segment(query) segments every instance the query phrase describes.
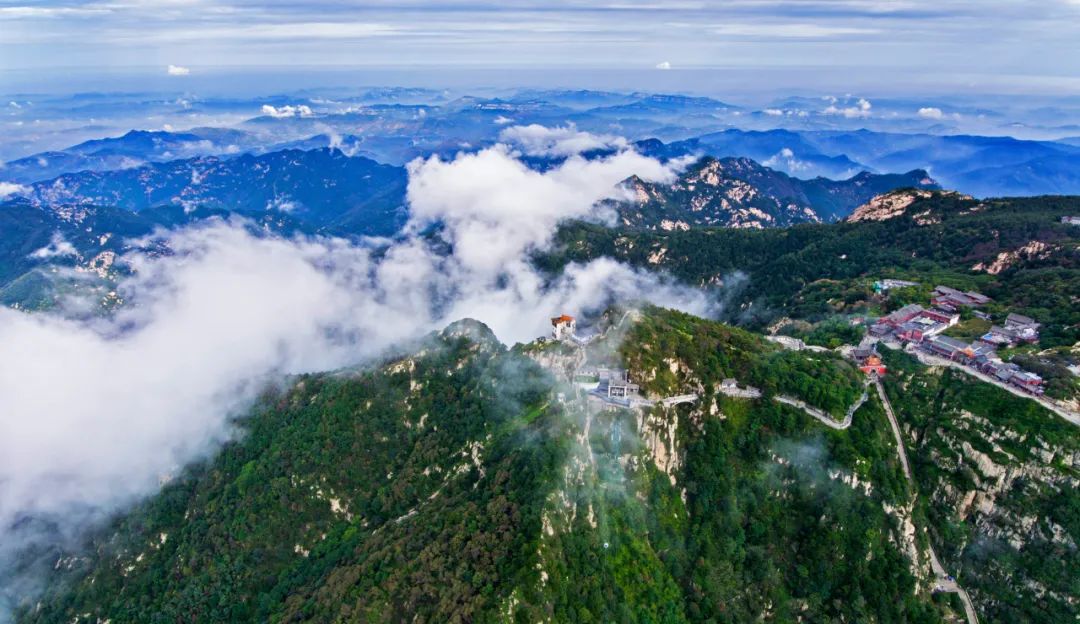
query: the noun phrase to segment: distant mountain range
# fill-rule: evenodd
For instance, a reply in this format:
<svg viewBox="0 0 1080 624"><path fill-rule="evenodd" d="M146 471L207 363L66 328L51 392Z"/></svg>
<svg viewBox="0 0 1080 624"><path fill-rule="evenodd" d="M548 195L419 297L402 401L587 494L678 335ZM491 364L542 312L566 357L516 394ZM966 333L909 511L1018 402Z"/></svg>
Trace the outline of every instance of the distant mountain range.
<svg viewBox="0 0 1080 624"><path fill-rule="evenodd" d="M246 111L250 117L227 128L198 127L180 132L139 130L11 160L0 168L0 180L25 185L70 173L134 168L150 163L205 156L259 155L292 148L308 150L331 146L390 165L402 165L415 158L481 148L497 141L503 129L515 125L575 126L582 131L627 137L645 152L662 157L682 156L747 157L798 179L828 178L845 179L860 173L902 173L916 169L926 170L945 187L981 197L1080 193L1080 141L1074 138L1055 141L1021 140L1003 136L960 134L944 120L930 126L924 120L893 123L878 115L852 119L825 114L820 99L790 98L779 100L774 108L753 110L718 99L680 95L591 91L529 90L497 97L454 96L420 90L374 90L357 97L331 100L278 97L266 99L265 108L245 102L184 102L194 110L209 113ZM963 114L996 119L998 133L1011 131L992 111L966 107ZM915 115L917 101L880 102L896 115L909 107Z"/></svg>
<svg viewBox="0 0 1080 624"><path fill-rule="evenodd" d="M72 205L111 206L138 213L154 207L176 207L188 212L197 209L224 210L242 214L285 213L314 230L381 235L394 234L405 222L404 196L407 179L404 168L380 164L364 157L348 157L339 150L324 148L312 150L287 150L256 156L247 154L232 158L200 157L106 172L87 171L62 175L52 180L33 184L25 195L32 204L44 207Z"/></svg>
<svg viewBox="0 0 1080 624"><path fill-rule="evenodd" d="M248 154L227 158L212 156L191 158L110 171L70 173L30 185L22 194L32 204L46 209L67 206L106 206L136 213L171 207L190 213L197 209L258 216L279 212L309 230L362 235L392 235L408 220L405 206L406 169L382 164L361 156L349 156L337 148L304 149L292 148L256 156ZM664 220L691 225L728 225L734 227L775 227L810 221L829 221L842 218L873 196L900 187L939 188L925 171L885 175L862 173L840 182L821 178L802 180L745 158L706 158L694 165L671 187L633 179L628 182L640 199L634 207L622 206L619 210L628 225L656 228ZM664 144L656 141L639 144L646 153L664 151ZM529 163L541 169L554 163L537 158ZM589 155L598 158L607 152L599 151Z"/></svg>
<svg viewBox="0 0 1080 624"><path fill-rule="evenodd" d="M692 166L671 185L648 183L635 176L625 183L635 196L634 201L615 204L622 224L631 227L669 230L703 226L720 226L740 228L761 228L793 225L798 223L832 221L846 217L852 210L879 194L898 188L936 189L941 187L923 170L914 170L905 174L880 175L863 172L847 180L837 181L821 178L801 180L764 166L748 158L719 158L705 157Z"/></svg>
<svg viewBox="0 0 1080 624"><path fill-rule="evenodd" d="M152 232L156 227L173 227L235 214L250 219L261 229L281 233L323 233L346 236L391 236L398 232L408 219L405 196L408 175L404 167L386 165L330 147L308 150L290 149L259 155L244 154L232 157L203 156L110 171L83 171L32 184L0 207L0 301L29 305L55 288L42 282L44 267L64 266L101 274L102 262L127 250L126 241ZM903 187L938 188L923 170L900 175L860 174L842 182L825 179L799 180L746 158L724 159L705 158L690 167L673 185L651 184L635 177L625 182L639 200L613 205L625 226L649 229L689 228L698 226L771 227L840 219L876 194ZM552 166L552 162L537 162L533 166Z"/></svg>
<svg viewBox="0 0 1080 624"><path fill-rule="evenodd" d="M749 157L798 178L818 176L837 178L849 177L861 171L896 172L924 169L944 186L977 196L1018 196L1080 193L1080 146L1044 141L1025 141L1004 137L912 135L861 130L852 132L772 130L768 131L746 131L733 129L666 144L655 141L638 143L646 154L670 158L691 154Z"/></svg>
<svg viewBox="0 0 1080 624"><path fill-rule="evenodd" d="M121 136L87 141L59 151L50 151L7 162L0 171L0 179L21 184L27 184L74 172L87 171L103 171L132 168L151 162L166 161L215 154L237 153L253 146L253 137L240 130L201 128L190 132L174 132L133 130Z"/></svg>

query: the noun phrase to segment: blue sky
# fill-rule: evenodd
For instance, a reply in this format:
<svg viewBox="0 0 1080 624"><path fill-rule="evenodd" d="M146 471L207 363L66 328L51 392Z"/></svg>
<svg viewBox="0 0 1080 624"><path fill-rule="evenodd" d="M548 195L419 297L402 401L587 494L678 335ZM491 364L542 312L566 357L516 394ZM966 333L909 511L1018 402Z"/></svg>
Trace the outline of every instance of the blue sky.
<svg viewBox="0 0 1080 624"><path fill-rule="evenodd" d="M735 0L724 2L685 0L611 0L603 3L574 0L368 0L361 2L255 0L0 0L0 77L53 76L127 70L165 75L170 64L176 81L250 68L273 71L315 66L439 71L443 69L626 71L626 82L654 80L655 74L635 72L730 72L754 88L756 81L786 80L793 89L891 83L898 89L1005 92L1080 93L1080 0L868 0ZM679 81L670 75L659 82Z"/></svg>

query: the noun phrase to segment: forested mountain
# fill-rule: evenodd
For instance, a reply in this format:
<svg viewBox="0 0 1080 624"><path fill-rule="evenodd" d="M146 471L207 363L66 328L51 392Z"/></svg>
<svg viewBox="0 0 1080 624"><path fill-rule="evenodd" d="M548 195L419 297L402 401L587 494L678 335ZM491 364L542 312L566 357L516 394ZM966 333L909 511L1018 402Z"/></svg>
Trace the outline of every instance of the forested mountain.
<svg viewBox="0 0 1080 624"><path fill-rule="evenodd" d="M947 569L962 570L961 580L979 609L980 622L1063 622L1077 619L1080 555L1076 544L1080 529L1080 442L1075 425L1053 415L1026 398L1020 398L989 384L975 382L959 370L926 368L904 353L885 351L890 371L883 383L903 428L932 543Z"/></svg>
<svg viewBox="0 0 1080 624"><path fill-rule="evenodd" d="M617 206L621 223L628 227L665 230L686 229L692 226L723 226L737 228L755 228L787 226L797 223L831 221L846 217L856 207L877 195L898 188L911 187L925 189L939 188L926 172L917 170L901 175L879 175L863 172L847 180L837 181L821 178L801 181L746 158L716 158L706 157L692 165L673 184L649 183L635 177L627 181L626 186L634 195L634 201Z"/></svg>
<svg viewBox="0 0 1080 624"><path fill-rule="evenodd" d="M73 288L94 291L94 300L109 296L110 286L123 270L115 261L122 255L134 249L139 238L151 234L158 227L173 228L217 218L226 219L235 214L243 216L253 231L289 236L297 232L314 233L321 230L288 214L275 211L244 214L228 210L199 207L187 211L177 204L148 208L136 213L116 207L88 205L36 206L22 197L0 203L0 304L27 309L49 309Z"/></svg>
<svg viewBox="0 0 1080 624"><path fill-rule="evenodd" d="M115 520L75 551L49 553L49 590L36 605L25 605L18 617L23 622L375 621L740 622L767 620L948 622L963 613L955 596L933 593L928 548L944 553L987 621L1059 622L1072 611L1068 570L1075 565L1076 438L1045 409L958 386L938 394L936 377L911 368L886 388L898 406L905 444L915 455L915 482L906 480L882 404L872 392L846 429L832 429L774 397L795 396L839 417L863 390L860 372L834 354L784 351L749 333L679 313L651 309L627 319L578 354L562 344L537 342L507 350L478 322L459 322L421 344L418 351L372 368L298 378L287 389L268 392L240 425L247 431L214 458L179 475L156 496ZM649 398L693 391L698 400L682 406L596 410L565 382L563 365L584 356L590 363L624 364ZM731 377L763 390L761 399L734 398L721 393L721 380ZM993 479L982 456L1031 476L1058 475L1046 482L1016 476ZM1019 504L1034 500L1046 507L1046 524L1029 525ZM941 427L958 414L978 426ZM956 459L956 451L974 459L979 471ZM976 506L964 503L963 491L976 492Z"/></svg>
<svg viewBox="0 0 1080 624"><path fill-rule="evenodd" d="M285 213L315 229L373 235L391 235L405 223L404 195L407 175L403 168L380 164L364 157L349 157L337 149L323 148L312 150L282 150L258 156L244 155L232 158L204 157L149 164L134 168L100 172L90 171L66 174L52 180L33 184L25 195L34 204L48 209L65 206L108 206L136 212L158 207L179 207L187 211L199 209L226 210L242 214L259 215L268 212Z"/></svg>
<svg viewBox="0 0 1080 624"><path fill-rule="evenodd" d="M1080 288L1080 227L1061 223L1062 216L1080 215L1080 197L1017 198L981 201L950 192L916 193L891 218L830 224L808 224L761 230L722 228L693 228L666 232L608 228L582 223L566 224L557 235L555 250L537 257L537 262L553 272L568 262L608 256L645 268L665 271L687 282L705 287L724 287L728 319L760 328L783 316L819 320L835 315L857 315L880 309L871 282L884 276L918 281L926 291L939 283L982 292L994 299L989 309L999 314L1008 309L1042 320L1044 346L1070 346L1080 339L1080 310L1075 301Z"/></svg>
<svg viewBox="0 0 1080 624"><path fill-rule="evenodd" d="M200 128L190 132L179 132L132 130L120 136L86 141L60 150L40 153L6 162L0 173L0 179L25 184L51 179L63 174L86 171L103 171L132 168L151 162L160 162L192 157L234 153L254 145L254 137L242 131L222 128Z"/></svg>

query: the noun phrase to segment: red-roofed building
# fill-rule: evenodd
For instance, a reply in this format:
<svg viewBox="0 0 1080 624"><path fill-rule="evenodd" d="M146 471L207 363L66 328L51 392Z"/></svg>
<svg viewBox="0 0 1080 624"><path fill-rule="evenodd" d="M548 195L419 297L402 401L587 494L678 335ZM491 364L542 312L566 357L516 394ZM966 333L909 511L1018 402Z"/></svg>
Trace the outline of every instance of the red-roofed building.
<svg viewBox="0 0 1080 624"><path fill-rule="evenodd" d="M552 333L554 338L558 340L567 340L572 339L576 330L576 322L574 317L565 314L551 319L551 323L553 327Z"/></svg>
<svg viewBox="0 0 1080 624"><path fill-rule="evenodd" d="M870 356L863 361L859 367L861 371L867 374L873 373L879 376L885 375L887 371L887 367L883 363L880 357L876 354Z"/></svg>

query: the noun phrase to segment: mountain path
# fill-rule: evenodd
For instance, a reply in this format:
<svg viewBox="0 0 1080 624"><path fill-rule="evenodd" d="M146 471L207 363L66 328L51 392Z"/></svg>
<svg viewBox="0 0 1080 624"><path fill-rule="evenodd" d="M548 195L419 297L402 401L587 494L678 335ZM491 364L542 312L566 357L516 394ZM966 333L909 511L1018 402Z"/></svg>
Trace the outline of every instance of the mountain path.
<svg viewBox="0 0 1080 624"><path fill-rule="evenodd" d="M830 415L822 410L807 404L803 401L786 395L777 395L772 398L777 402L795 407L803 411L825 425L836 430L844 430L851 426L854 413L865 403L868 398L868 391L864 391L862 395L847 409L844 420L838 422Z"/></svg>
<svg viewBox="0 0 1080 624"><path fill-rule="evenodd" d="M932 545L928 540L927 547L932 570L936 578L937 587L942 591L949 593L957 593L963 603L968 624L978 624L978 618L972 602L968 594L945 570L941 564ZM873 381L885 411L895 438L898 454L905 476L912 488L913 497L917 497L916 485L913 479L901 432L892 407L879 378L875 374Z"/></svg>
<svg viewBox="0 0 1080 624"><path fill-rule="evenodd" d="M1080 413L1063 408L1048 398L1033 395L1008 384L1002 382L974 369L956 362L929 354L917 349L907 351L913 355L924 365L950 367L959 370L984 382L989 383L1005 390L1017 396L1033 400L1074 425L1080 426Z"/></svg>

